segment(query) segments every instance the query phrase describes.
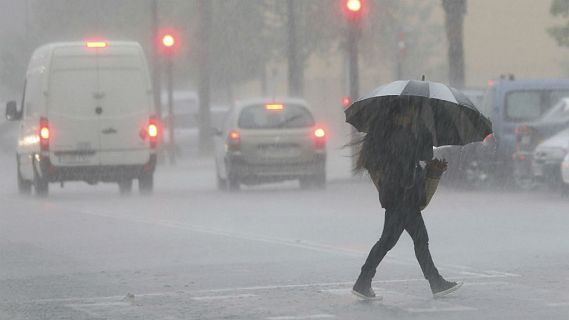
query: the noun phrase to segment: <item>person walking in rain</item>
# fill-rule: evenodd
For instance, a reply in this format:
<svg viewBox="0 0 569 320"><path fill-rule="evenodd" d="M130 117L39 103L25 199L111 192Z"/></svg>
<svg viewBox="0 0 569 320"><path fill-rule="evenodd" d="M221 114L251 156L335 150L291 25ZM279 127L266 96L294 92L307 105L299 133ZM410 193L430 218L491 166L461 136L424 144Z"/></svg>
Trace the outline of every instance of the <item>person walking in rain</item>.
<svg viewBox="0 0 569 320"><path fill-rule="evenodd" d="M422 161L428 167L437 167L441 172L446 170L446 162L433 158L433 143L431 133L422 122L418 121L417 110L412 99L402 99L398 107L391 109L386 121L372 120L359 152L356 170L367 170L377 188L381 205L385 210L385 217L383 229L380 239L372 248L353 287L353 294L364 299L380 299L373 291L371 283L378 266L389 250L393 248L404 230L413 238L415 254L425 278L429 281L430 287L435 298L443 296L457 290L463 283L446 281L436 268L429 251L427 231L421 213L421 208L426 202L424 168L420 165Z"/></svg>

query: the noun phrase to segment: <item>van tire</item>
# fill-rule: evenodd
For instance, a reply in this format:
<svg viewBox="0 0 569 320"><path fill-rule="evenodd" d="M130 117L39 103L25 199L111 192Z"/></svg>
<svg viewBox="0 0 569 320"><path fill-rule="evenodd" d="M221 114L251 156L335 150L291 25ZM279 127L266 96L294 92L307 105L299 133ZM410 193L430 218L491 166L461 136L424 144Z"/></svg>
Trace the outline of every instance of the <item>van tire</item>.
<svg viewBox="0 0 569 320"><path fill-rule="evenodd" d="M140 194L144 195L148 195L152 194L153 190L153 184L154 186L153 179L153 173L143 173L138 179L139 190Z"/></svg>
<svg viewBox="0 0 569 320"><path fill-rule="evenodd" d="M24 195L30 195L32 192L32 182L28 180L25 180L21 174L19 161L17 158L17 183L19 194Z"/></svg>
<svg viewBox="0 0 569 320"><path fill-rule="evenodd" d="M131 179L127 179L118 182L119 192L122 195L129 195L132 191L133 182Z"/></svg>
<svg viewBox="0 0 569 320"><path fill-rule="evenodd" d="M36 196L43 197L47 196L49 193L49 184L48 180L42 177L40 177L34 170L34 179L33 184Z"/></svg>

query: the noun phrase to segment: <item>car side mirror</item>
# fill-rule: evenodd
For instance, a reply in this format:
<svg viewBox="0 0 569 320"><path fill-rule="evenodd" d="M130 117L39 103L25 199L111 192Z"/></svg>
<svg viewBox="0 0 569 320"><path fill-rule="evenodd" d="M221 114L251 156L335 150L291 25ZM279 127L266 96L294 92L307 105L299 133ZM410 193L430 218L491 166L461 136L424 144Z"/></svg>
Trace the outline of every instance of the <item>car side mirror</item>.
<svg viewBox="0 0 569 320"><path fill-rule="evenodd" d="M6 111L5 116L7 120L12 121L16 121L21 119L21 114L17 109L17 103L14 101L8 101L6 105Z"/></svg>

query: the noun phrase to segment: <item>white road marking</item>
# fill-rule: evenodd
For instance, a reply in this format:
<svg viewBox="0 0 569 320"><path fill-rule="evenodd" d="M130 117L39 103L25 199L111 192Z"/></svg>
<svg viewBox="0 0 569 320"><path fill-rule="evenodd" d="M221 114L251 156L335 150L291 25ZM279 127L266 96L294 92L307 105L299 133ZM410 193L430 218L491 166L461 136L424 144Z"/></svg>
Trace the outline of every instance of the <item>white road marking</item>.
<svg viewBox="0 0 569 320"><path fill-rule="evenodd" d="M547 303L546 305L549 307L564 307L569 306L569 302L558 302L556 303Z"/></svg>
<svg viewBox="0 0 569 320"><path fill-rule="evenodd" d="M412 313L426 313L445 312L468 311L473 311L478 309L470 307L462 306L457 306L459 305L455 306L441 307L434 306L427 308L406 308L405 310Z"/></svg>
<svg viewBox="0 0 569 320"><path fill-rule="evenodd" d="M329 314L316 314L312 315L308 315L290 316L284 316L268 317L267 320L290 320L311 319L328 319L337 318L333 315Z"/></svg>
<svg viewBox="0 0 569 320"><path fill-rule="evenodd" d="M253 294L238 294L234 295L227 295L209 296L191 297L192 300L201 301L209 301L220 300L235 299L248 298L253 297L257 297L257 295Z"/></svg>

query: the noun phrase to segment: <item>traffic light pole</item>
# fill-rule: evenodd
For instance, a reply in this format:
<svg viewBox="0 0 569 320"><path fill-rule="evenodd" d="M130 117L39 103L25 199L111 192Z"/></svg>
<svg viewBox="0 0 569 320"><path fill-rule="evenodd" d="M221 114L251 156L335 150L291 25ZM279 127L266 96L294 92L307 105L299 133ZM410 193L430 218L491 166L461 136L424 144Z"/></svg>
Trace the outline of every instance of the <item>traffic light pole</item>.
<svg viewBox="0 0 569 320"><path fill-rule="evenodd" d="M358 45L359 27L357 21L351 21L348 26L347 43L348 48L349 86L349 94L352 102L356 101L359 96L359 50ZM355 143L358 136L357 132L354 127L351 127L351 138L352 166L355 167L357 160L357 154L359 150L359 146Z"/></svg>
<svg viewBox="0 0 569 320"><path fill-rule="evenodd" d="M168 148L169 154L170 164L174 165L176 162L176 150L174 130L174 124L173 101L173 63L172 58L169 54L166 58L166 66L167 88L167 96L168 118L168 124L169 143Z"/></svg>

